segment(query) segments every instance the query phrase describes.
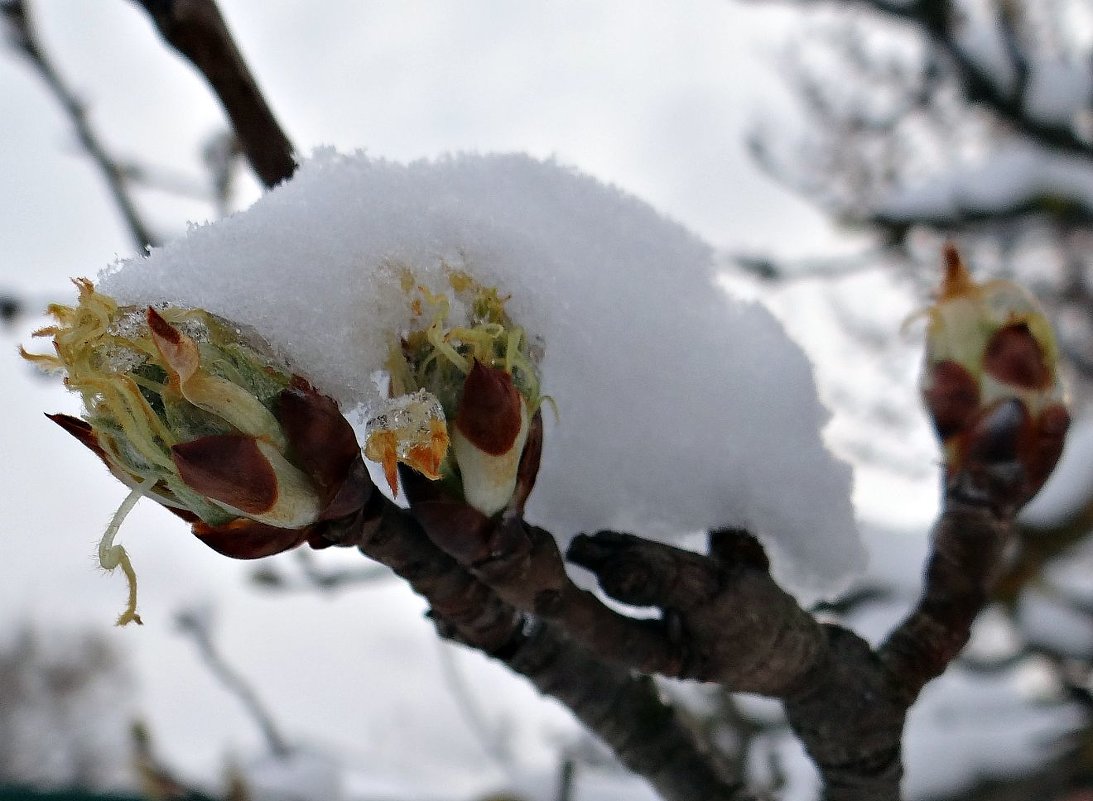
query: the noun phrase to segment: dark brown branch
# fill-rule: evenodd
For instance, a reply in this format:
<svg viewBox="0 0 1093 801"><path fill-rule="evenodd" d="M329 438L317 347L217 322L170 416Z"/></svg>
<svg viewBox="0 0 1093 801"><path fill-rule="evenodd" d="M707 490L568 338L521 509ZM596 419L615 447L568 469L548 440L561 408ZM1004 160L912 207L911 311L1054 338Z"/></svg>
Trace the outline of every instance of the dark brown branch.
<svg viewBox="0 0 1093 801"><path fill-rule="evenodd" d="M682 654L679 677L717 682L730 691L758 693L780 698L791 690L820 658L824 640L817 622L771 579L761 546L745 532L720 532L713 537L716 559L614 531L576 537L567 554L571 561L594 572L604 591L621 602L639 606L656 606L664 611L664 646Z"/></svg>
<svg viewBox="0 0 1093 801"><path fill-rule="evenodd" d="M650 678L632 676L628 669L603 662L557 628L526 615L504 601L453 558L435 546L415 519L374 491L366 506L352 518L330 526L324 535L327 540L343 546L353 546L406 579L431 604L431 614L441 634L486 652L528 678L543 692L561 700L594 733L610 746L625 766L645 777L668 801L748 801L749 797L739 780L731 776L690 728L661 700Z"/></svg>
<svg viewBox="0 0 1093 801"><path fill-rule="evenodd" d="M900 744L906 708L891 686L885 670L868 645L851 632L836 626L821 626L777 586L769 574L766 556L758 542L745 532L730 530L712 534L710 558L612 531L577 538L570 549L569 558L595 572L607 594L625 603L660 606L673 623L692 656L691 667L704 678L715 678L726 690L757 692L784 700L789 721L823 775L827 801L892 801L897 798L901 773Z"/></svg>
<svg viewBox="0 0 1093 801"><path fill-rule="evenodd" d="M271 187L290 177L295 171L294 148L276 119L238 49L214 0L136 0L151 17L163 38L202 73L219 99L230 120L243 151L256 174L266 187Z"/></svg>
<svg viewBox="0 0 1093 801"><path fill-rule="evenodd" d="M824 657L803 680L799 690L784 698L786 713L791 725L824 778L824 801L898 801L902 774L901 743L907 706L895 691L886 671L868 644L855 634L839 626L824 625L825 639Z"/></svg>
<svg viewBox="0 0 1093 801"><path fill-rule="evenodd" d="M898 798L901 774L900 744L906 712L925 683L941 674L967 641L972 621L985 603L999 571L1002 552L1011 535L1020 479L1004 463L955 474L949 483L946 507L935 531L934 548L921 600L913 614L893 633L878 654L852 632L835 625L819 626L776 586L767 573L766 557L754 539L740 531L718 532L711 539L711 558L609 531L575 539L569 558L593 571L608 594L624 603L660 606L688 657L686 675L718 681L727 689L759 692L783 699L790 723L823 775L826 801L891 801Z"/></svg>
<svg viewBox="0 0 1093 801"><path fill-rule="evenodd" d="M58 72L43 48L27 4L22 0L5 0L0 6L0 11L7 26L12 45L29 60L62 108L74 128L80 145L99 169L124 220L127 229L137 248L142 251L159 243L138 211L130 193L129 183L124 169L107 151L92 127L85 107Z"/></svg>
<svg viewBox="0 0 1093 801"><path fill-rule="evenodd" d="M988 600L993 585L1001 573L1003 551L1014 537L1013 510L999 510L967 498L958 486L950 486L943 515L935 528L923 593L914 611L889 637L878 651L908 705L912 703L926 683L941 674L967 643L974 620Z"/></svg>

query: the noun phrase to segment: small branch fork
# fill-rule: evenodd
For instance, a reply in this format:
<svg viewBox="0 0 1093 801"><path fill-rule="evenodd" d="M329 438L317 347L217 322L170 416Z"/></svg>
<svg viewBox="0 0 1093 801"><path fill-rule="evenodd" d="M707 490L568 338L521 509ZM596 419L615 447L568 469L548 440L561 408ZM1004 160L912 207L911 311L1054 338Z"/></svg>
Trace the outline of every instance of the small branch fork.
<svg viewBox="0 0 1093 801"><path fill-rule="evenodd" d="M359 512L323 533L332 544L351 546L392 569L429 601L439 633L495 657L562 702L614 749L625 766L646 777L668 801L752 798L739 776L731 774L712 749L659 698L649 674L717 683L728 691L757 693L783 700L790 724L821 771L828 801L896 801L902 772L900 746L906 713L926 683L941 673L968 640L971 625L1001 568L1003 550L1013 537L1014 497L1007 479L1013 466L979 467L950 477L944 510L936 526L923 594L916 608L876 651L847 628L818 622L773 581L764 551L756 539L743 530L713 531L707 556L610 530L576 537L568 551L568 560L593 572L605 593L624 604L659 608L659 620L637 619L618 613L572 583L553 537L513 512L488 520L460 503L434 494L402 511L375 490ZM411 499L419 478L403 473Z"/></svg>

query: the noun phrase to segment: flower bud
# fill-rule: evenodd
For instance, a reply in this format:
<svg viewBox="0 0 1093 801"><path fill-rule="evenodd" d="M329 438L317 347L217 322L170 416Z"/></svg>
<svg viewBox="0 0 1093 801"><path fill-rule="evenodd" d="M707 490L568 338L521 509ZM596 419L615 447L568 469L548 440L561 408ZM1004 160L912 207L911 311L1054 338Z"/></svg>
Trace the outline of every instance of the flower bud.
<svg viewBox="0 0 1093 801"><path fill-rule="evenodd" d="M512 505L521 510L535 479L541 447L541 427L538 355L524 332L509 317L497 289L484 287L462 272L450 271L447 280L453 296L432 293L405 274L403 285L407 292L417 292L410 305L419 318L431 313L428 323L404 332L389 360L392 400L377 411L369 422L365 455L382 463L393 491L397 489L396 461L447 487L450 493L489 517Z"/></svg>
<svg viewBox="0 0 1093 801"><path fill-rule="evenodd" d="M114 475L133 490L100 543L100 562L106 570L121 566L130 582L130 602L118 623L136 621L135 576L124 549L112 542L124 515L141 496L149 496L192 524L194 533L216 551L235 558L257 558L277 553L316 538L322 522L352 512L367 500L368 489L352 466L361 459L352 430L331 400L291 373L257 336L201 309L125 307L95 290L89 281L80 280L78 305L50 307L58 323L35 334L52 337L57 356L24 354L27 359L64 372L66 386L82 395L85 411L83 420L64 415L49 416L98 455Z"/></svg>
<svg viewBox="0 0 1093 801"><path fill-rule="evenodd" d="M476 359L466 379L452 438L453 455L460 469L465 501L489 517L506 507L516 487L517 470L529 432L529 416L526 402L516 389L511 376L499 368L487 367Z"/></svg>
<svg viewBox="0 0 1093 801"><path fill-rule="evenodd" d="M946 247L946 272L935 304L924 311L928 319L921 389L923 399L944 447L948 475L964 470L977 471L1002 467L1018 468L1017 477L1006 481L1019 504L1028 501L1042 486L1060 456L1069 419L1058 371L1058 350L1051 327L1035 299L1022 287L1003 279L977 284L968 272L954 246Z"/></svg>

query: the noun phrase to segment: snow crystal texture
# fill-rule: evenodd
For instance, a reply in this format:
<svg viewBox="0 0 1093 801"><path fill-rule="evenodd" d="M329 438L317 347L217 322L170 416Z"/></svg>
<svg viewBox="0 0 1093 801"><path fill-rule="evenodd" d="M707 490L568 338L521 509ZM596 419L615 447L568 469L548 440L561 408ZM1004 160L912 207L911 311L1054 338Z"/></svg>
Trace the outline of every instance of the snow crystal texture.
<svg viewBox="0 0 1093 801"><path fill-rule="evenodd" d="M378 398L373 373L383 365L391 335L407 326L407 305L391 266L409 266L424 283L440 286L446 263L511 296L511 317L544 342L543 389L556 400L559 418L544 406L546 433L543 464L526 516L566 541L578 532L610 528L679 543L710 527L742 526L758 534L771 552L775 575L805 602L841 589L864 561L850 502L851 470L827 451L819 434L829 416L816 396L810 364L772 315L760 305L732 298L716 285L711 248L643 203L565 167L520 155L464 156L402 164L326 151L305 162L293 179L269 193L248 210L223 221L193 228L180 240L105 271L99 288L127 303L166 302L203 308L259 330L301 372L338 400L350 418Z"/></svg>

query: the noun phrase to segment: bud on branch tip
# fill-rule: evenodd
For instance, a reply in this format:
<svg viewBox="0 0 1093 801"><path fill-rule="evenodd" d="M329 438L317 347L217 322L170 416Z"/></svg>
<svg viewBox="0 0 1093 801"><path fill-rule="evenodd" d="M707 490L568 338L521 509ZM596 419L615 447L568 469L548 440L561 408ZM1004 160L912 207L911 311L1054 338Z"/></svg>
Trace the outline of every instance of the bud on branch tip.
<svg viewBox="0 0 1093 801"><path fill-rule="evenodd" d="M948 478L962 472L981 477L989 474L996 483L1002 475L1009 502L1019 506L1031 498L1043 485L1061 454L1069 417L1058 367L1059 353L1051 326L1037 302L1026 290L1011 281L994 280L979 284L972 278L953 244L945 248L945 272L935 303L922 312L927 319L925 356L921 381L922 398L944 448Z"/></svg>
<svg viewBox="0 0 1093 801"><path fill-rule="evenodd" d="M267 344L255 335L201 309L122 306L80 278L78 303L74 307L55 305L48 309L57 322L34 335L52 337L56 355L21 353L44 368L64 371L66 386L83 396L84 420L62 415L49 416L96 454L131 491L108 526L99 547L99 562L105 570L121 567L129 583L129 600L117 623L141 622L136 612L136 576L125 549L113 542L121 523L140 497L150 497L193 525L194 533L217 551L236 558L258 558L307 542L352 473L352 461L361 459L350 427L337 412L335 404L278 361ZM363 499L366 492L340 494Z"/></svg>

